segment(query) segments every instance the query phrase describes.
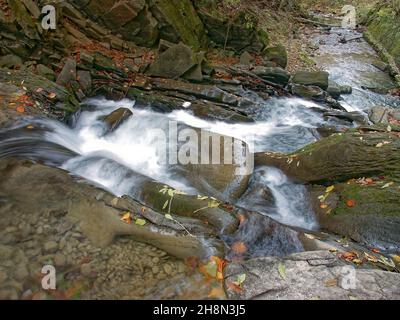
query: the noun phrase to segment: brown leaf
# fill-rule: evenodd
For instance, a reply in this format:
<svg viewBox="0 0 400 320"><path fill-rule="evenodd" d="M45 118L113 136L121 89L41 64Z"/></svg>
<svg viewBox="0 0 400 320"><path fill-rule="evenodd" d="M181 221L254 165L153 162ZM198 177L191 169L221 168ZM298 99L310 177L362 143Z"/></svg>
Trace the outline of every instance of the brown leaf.
<svg viewBox="0 0 400 320"><path fill-rule="evenodd" d="M25 112L25 108L21 106L20 106L16 108L16 111L19 113L24 113Z"/></svg>
<svg viewBox="0 0 400 320"><path fill-rule="evenodd" d="M227 285L227 286L232 290L238 294L240 294L242 292L242 288L234 283L229 281L228 280Z"/></svg>
<svg viewBox="0 0 400 320"><path fill-rule="evenodd" d="M338 284L338 280L335 278L328 280L325 282L325 286L327 287L331 287L339 285Z"/></svg>

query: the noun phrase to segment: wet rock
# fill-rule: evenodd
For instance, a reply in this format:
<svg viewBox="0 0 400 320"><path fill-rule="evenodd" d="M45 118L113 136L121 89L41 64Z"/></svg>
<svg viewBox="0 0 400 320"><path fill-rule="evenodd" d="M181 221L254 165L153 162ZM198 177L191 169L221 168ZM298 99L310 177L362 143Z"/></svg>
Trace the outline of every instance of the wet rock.
<svg viewBox="0 0 400 320"><path fill-rule="evenodd" d="M287 67L288 60L288 56L286 48L282 45L266 48L263 52L264 58L267 61L275 63L277 67L278 66L284 69Z"/></svg>
<svg viewBox="0 0 400 320"><path fill-rule="evenodd" d="M153 76L169 78L178 78L184 74L192 68L198 63L194 57L193 51L187 46L181 43L168 49L164 52L158 56L154 63L150 67L148 73Z"/></svg>
<svg viewBox="0 0 400 320"><path fill-rule="evenodd" d="M324 112L324 116L327 117L335 117L339 119L350 120L348 121L354 122L360 124L368 124L368 118L364 115L366 114L356 111L352 112L334 111L327 111L329 112Z"/></svg>
<svg viewBox="0 0 400 320"><path fill-rule="evenodd" d="M295 73L292 79L292 83L308 86L317 86L326 91L329 85L329 73L324 71L313 72L305 71L300 71L296 73Z"/></svg>
<svg viewBox="0 0 400 320"><path fill-rule="evenodd" d="M133 115L132 111L126 108L119 108L107 116L104 117L103 120L106 124L108 128L108 132L112 132L116 130L119 126Z"/></svg>
<svg viewBox="0 0 400 320"><path fill-rule="evenodd" d="M282 259L270 257L258 258L239 263L229 263L225 270L225 285L227 293L229 299L248 300L248 299L263 300L287 299L292 300L311 300L315 299L332 300L377 299L398 299L400 295L400 275L396 273L374 270L356 269L350 266L346 266L333 254L327 251L316 251L312 252L296 253ZM238 291L233 290L229 283L237 281L238 276L246 273L246 278L242 285L242 290ZM348 281L349 271L355 273L353 285Z"/></svg>
<svg viewBox="0 0 400 320"><path fill-rule="evenodd" d="M378 106L370 109L368 113L370 119L372 123L377 124L381 123L384 124L388 124L389 122L389 115L390 109L386 107Z"/></svg>
<svg viewBox="0 0 400 320"><path fill-rule="evenodd" d="M11 54L10 54L8 55L7 55L0 57L0 67L11 68L16 68L21 67L23 63L21 58L15 55Z"/></svg>
<svg viewBox="0 0 400 320"><path fill-rule="evenodd" d="M76 80L76 61L73 59L67 59L65 63L63 68L60 74L58 75L56 83L60 85L66 86L69 83Z"/></svg>
<svg viewBox="0 0 400 320"><path fill-rule="evenodd" d="M377 60L373 62L372 61L372 65L381 71L385 72L388 71L389 71L389 66L388 64L383 62L384 61Z"/></svg>
<svg viewBox="0 0 400 320"><path fill-rule="evenodd" d="M292 86L291 84L291 89L292 93L299 96L303 98L310 99L317 101L321 101L322 102L326 100L327 96L327 92L326 92L319 87L315 86L307 86L295 84L293 84Z"/></svg>
<svg viewBox="0 0 400 320"><path fill-rule="evenodd" d="M290 74L285 70L281 68L277 67L271 67L257 66L251 71L255 74L262 78L271 82L285 86L288 84L290 78Z"/></svg>

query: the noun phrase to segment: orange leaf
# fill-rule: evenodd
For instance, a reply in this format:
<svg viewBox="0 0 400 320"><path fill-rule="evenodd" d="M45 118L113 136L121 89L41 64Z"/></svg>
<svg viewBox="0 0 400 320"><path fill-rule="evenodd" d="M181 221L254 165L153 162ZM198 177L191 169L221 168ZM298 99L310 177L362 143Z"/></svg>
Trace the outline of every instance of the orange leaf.
<svg viewBox="0 0 400 320"><path fill-rule="evenodd" d="M356 201L354 200L347 200L346 205L349 207L354 207L356 205Z"/></svg>
<svg viewBox="0 0 400 320"><path fill-rule="evenodd" d="M235 292L239 294L242 292L242 288L234 283L229 281L227 282L227 286Z"/></svg>
<svg viewBox="0 0 400 320"><path fill-rule="evenodd" d="M122 221L123 221L129 224L133 223L132 222L132 218L130 212L125 213L122 217L121 220Z"/></svg>
<svg viewBox="0 0 400 320"><path fill-rule="evenodd" d="M245 254L243 253L247 252L247 248L244 242L239 241L234 243L231 248L234 253L239 254Z"/></svg>
<svg viewBox="0 0 400 320"><path fill-rule="evenodd" d="M25 108L21 106L20 106L16 108L16 111L19 113L24 113L25 112Z"/></svg>
<svg viewBox="0 0 400 320"><path fill-rule="evenodd" d="M356 257L357 259L357 253L353 252L346 252L342 254L341 253L341 257L346 260L349 261L353 261Z"/></svg>
<svg viewBox="0 0 400 320"><path fill-rule="evenodd" d="M52 99L56 98L56 94L55 93L51 93L47 96Z"/></svg>

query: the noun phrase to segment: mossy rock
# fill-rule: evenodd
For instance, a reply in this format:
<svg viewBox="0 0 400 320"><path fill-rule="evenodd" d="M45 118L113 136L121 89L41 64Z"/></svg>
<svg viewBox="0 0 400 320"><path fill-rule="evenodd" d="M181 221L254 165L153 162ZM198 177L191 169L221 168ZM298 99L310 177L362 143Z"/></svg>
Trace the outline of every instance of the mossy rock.
<svg viewBox="0 0 400 320"><path fill-rule="evenodd" d="M369 33L392 55L398 65L400 65L400 35L399 31L400 27L400 19L398 14L389 6L381 6L371 11L371 12L367 19L368 20L367 24Z"/></svg>
<svg viewBox="0 0 400 320"><path fill-rule="evenodd" d="M387 250L398 251L400 247L400 184L394 183L392 177L386 177L383 181L377 177L373 177L374 183L369 185L363 185L356 181L351 181L334 185L334 190L330 192L322 204L318 198L318 196L325 195L326 187L318 186L311 187L311 197L321 228L327 231L345 236L368 246Z"/></svg>
<svg viewBox="0 0 400 320"><path fill-rule="evenodd" d="M255 155L255 162L256 166L267 165L278 167L291 177L302 182L319 183L328 183L340 181L346 181L347 179L373 175L389 175L399 179L400 177L400 138L396 132L383 132L367 131L363 126L362 132L354 131L350 131L346 133L337 133L307 146L293 153L288 155L276 153L259 153Z"/></svg>
<svg viewBox="0 0 400 320"><path fill-rule="evenodd" d="M151 10L156 10L161 13L166 22L170 25L182 41L186 44L197 50L208 46L208 40L203 23L200 19L190 0L153 0L150 2L151 6Z"/></svg>

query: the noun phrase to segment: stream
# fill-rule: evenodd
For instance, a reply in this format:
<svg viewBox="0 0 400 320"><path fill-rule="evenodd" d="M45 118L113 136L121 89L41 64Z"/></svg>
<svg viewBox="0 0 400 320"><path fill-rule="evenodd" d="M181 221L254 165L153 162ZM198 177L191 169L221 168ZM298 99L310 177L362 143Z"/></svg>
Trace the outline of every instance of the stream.
<svg viewBox="0 0 400 320"><path fill-rule="evenodd" d="M271 151L292 152L320 138L317 128L329 125L340 127L342 123L331 118L325 119L322 113L325 107L316 103L296 98L272 98L266 101L259 98L249 112L256 122L231 124L218 121L203 120L192 115L189 111L181 110L166 114L158 113L149 109L137 108L134 101L126 100L115 102L99 97L85 101L85 105L91 107L84 108L72 126L46 119L37 119L20 123L6 131L0 131L0 157L9 156L23 156L65 169L72 174L82 177L108 190L117 196L130 195L134 197L140 185L140 177L147 177L194 195L199 193L174 167L160 161L160 156L153 132L159 129L167 131L171 121L190 126L237 138L249 143L252 152ZM330 72L332 79L341 85L349 85L353 87L353 93L345 96L340 101L348 111L355 110L365 112L371 107L377 105L398 106L398 101L386 94L379 94L363 88L368 87L393 89L394 84L388 75L372 66L372 62L379 58L364 40L356 40L343 44L339 42L341 37L353 38L359 35L356 31L347 31L337 28L328 33L317 29L312 37L311 42L319 47L316 53L315 59L320 67ZM241 207L267 215L284 224L308 230L318 229L318 224L313 213L308 199L306 187L292 182L278 169L266 167L256 168L251 180L248 189L236 204ZM99 119L122 107L130 109L134 114L114 131L107 134L106 125ZM137 177L131 173L137 173Z"/></svg>

